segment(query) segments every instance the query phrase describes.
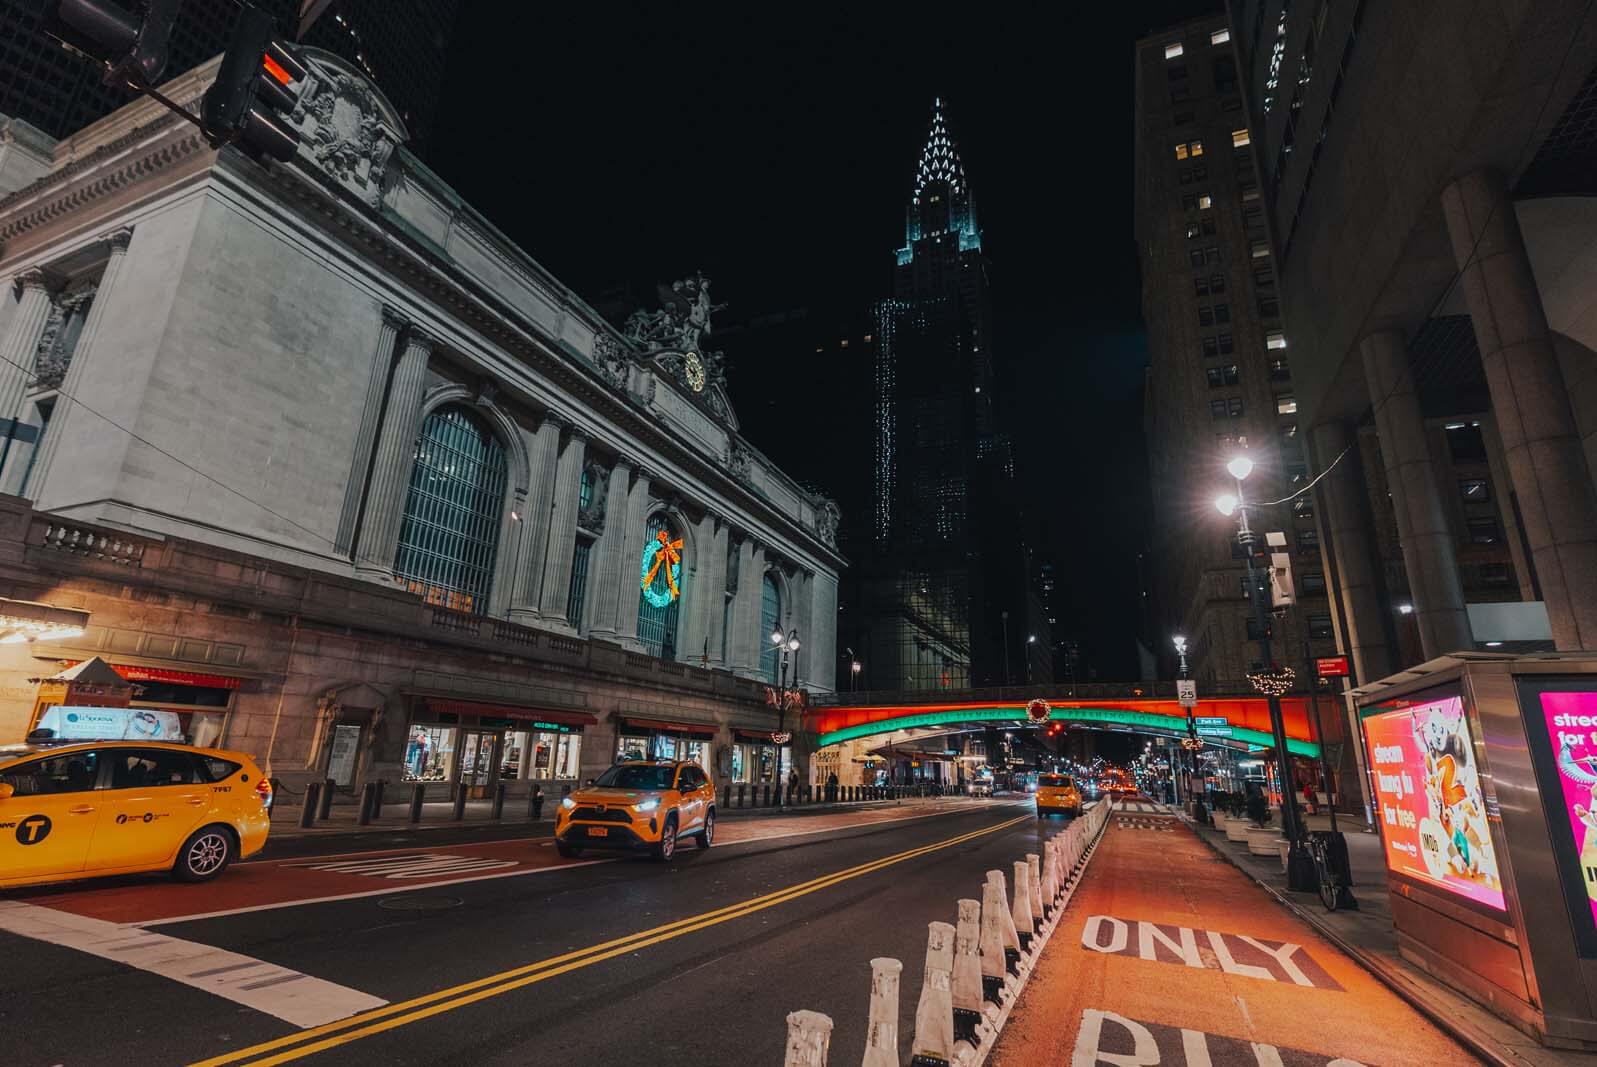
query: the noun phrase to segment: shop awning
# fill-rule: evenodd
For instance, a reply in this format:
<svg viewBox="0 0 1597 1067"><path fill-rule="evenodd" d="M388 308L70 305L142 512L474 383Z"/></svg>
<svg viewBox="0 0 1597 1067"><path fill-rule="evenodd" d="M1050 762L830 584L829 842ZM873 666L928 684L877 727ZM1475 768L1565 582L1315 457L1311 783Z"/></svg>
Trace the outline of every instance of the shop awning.
<svg viewBox="0 0 1597 1067"><path fill-rule="evenodd" d="M670 733L680 733L707 736L713 736L719 731L719 726L715 724L681 722L634 718L629 717L622 719L626 726L646 730Z"/></svg>
<svg viewBox="0 0 1597 1067"><path fill-rule="evenodd" d="M582 712L482 703L459 700L428 698L426 702L429 711L436 713L457 714L544 721L568 725L595 725L598 721L596 717Z"/></svg>
<svg viewBox="0 0 1597 1067"><path fill-rule="evenodd" d="M772 743L772 730L760 730L748 728L736 728L734 732L739 739L757 741L768 744Z"/></svg>
<svg viewBox="0 0 1597 1067"><path fill-rule="evenodd" d="M241 688L243 678L144 666L112 663L111 667L123 680L131 682L158 682L192 686L235 690ZM66 661L69 668L77 665L77 661ZM92 664L93 660L83 662Z"/></svg>

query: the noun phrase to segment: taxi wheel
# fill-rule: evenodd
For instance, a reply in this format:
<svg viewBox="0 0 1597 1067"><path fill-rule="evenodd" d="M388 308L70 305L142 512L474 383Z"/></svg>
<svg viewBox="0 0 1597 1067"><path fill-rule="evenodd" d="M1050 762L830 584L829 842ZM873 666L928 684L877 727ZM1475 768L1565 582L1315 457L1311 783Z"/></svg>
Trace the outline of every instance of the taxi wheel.
<svg viewBox="0 0 1597 1067"><path fill-rule="evenodd" d="M676 816L673 812L666 820L662 830L660 840L653 846L652 853L654 859L658 861L669 861L675 853L677 838L677 829L678 825Z"/></svg>
<svg viewBox="0 0 1597 1067"><path fill-rule="evenodd" d="M715 821L715 814L712 808L706 813L704 826L696 841L698 848L702 850L712 847Z"/></svg>
<svg viewBox="0 0 1597 1067"><path fill-rule="evenodd" d="M201 828L189 836L179 851L173 871L174 876L181 881L194 883L207 881L221 874L234 858L235 849L232 836L228 829L220 825L212 825Z"/></svg>
<svg viewBox="0 0 1597 1067"><path fill-rule="evenodd" d="M580 846L557 839L556 844L557 851L560 856L566 858L574 858L580 856L582 850Z"/></svg>

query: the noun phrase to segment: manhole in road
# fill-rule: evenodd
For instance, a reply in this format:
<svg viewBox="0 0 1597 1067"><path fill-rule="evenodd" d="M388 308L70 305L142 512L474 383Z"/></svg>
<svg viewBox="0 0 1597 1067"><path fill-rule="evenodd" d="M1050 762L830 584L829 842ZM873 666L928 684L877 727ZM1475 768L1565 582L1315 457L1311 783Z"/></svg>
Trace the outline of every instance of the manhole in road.
<svg viewBox="0 0 1597 1067"><path fill-rule="evenodd" d="M445 910L463 905L463 899L457 897L408 895L380 899L377 903L378 907L390 910L409 911L422 911Z"/></svg>

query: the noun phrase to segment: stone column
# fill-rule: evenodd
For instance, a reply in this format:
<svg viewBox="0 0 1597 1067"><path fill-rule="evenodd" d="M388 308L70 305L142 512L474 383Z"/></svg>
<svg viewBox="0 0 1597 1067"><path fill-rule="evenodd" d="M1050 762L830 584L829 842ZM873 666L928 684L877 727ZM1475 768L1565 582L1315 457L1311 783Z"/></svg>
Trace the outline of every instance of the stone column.
<svg viewBox="0 0 1597 1067"><path fill-rule="evenodd" d="M1323 471L1341 456L1340 462L1321 479L1317 488L1319 520L1325 534L1320 541L1327 577L1334 577L1334 587L1328 585L1346 629L1347 647L1341 649L1351 658L1359 685L1390 675L1394 669L1390 629L1382 606L1377 568L1379 564L1355 434L1340 420L1322 423L1312 428L1312 445L1318 470Z"/></svg>
<svg viewBox="0 0 1597 1067"><path fill-rule="evenodd" d="M815 676L814 657L832 654L818 644L813 609L813 573L800 567L796 572L790 584L793 591L794 601L789 618L789 626L798 630L802 642L793 676L795 687L800 677L809 678Z"/></svg>
<svg viewBox="0 0 1597 1067"><path fill-rule="evenodd" d="M716 523L714 516L707 511L699 520L693 523L692 555L684 559L684 575L681 660L694 665L708 664L709 659L710 608L714 590L712 576L714 531Z"/></svg>
<svg viewBox="0 0 1597 1067"><path fill-rule="evenodd" d="M539 611L545 623L562 623L573 627L578 624L566 618L573 550L575 541L581 477L586 454L586 434L573 428L560 455L555 477L552 508L549 515L547 549Z"/></svg>
<svg viewBox="0 0 1597 1067"><path fill-rule="evenodd" d="M726 597L729 527L725 521L716 519L709 549L711 556L708 569L707 594L708 627L706 632L709 642L711 667L726 668L728 657L723 655L726 617Z"/></svg>
<svg viewBox="0 0 1597 1067"><path fill-rule="evenodd" d="M1512 491L1513 482L1509 473L1501 437L1489 412L1481 420L1481 430L1486 449L1493 492L1493 499L1509 550L1521 601L1540 601L1542 597L1534 579L1528 550L1521 532L1520 521L1515 509Z"/></svg>
<svg viewBox="0 0 1597 1067"><path fill-rule="evenodd" d="M560 438L567 421L553 412L546 412L536 430L527 435L527 450L529 459L528 490L518 543L512 595L508 615L511 620L525 624L538 618L554 493L555 474Z"/></svg>
<svg viewBox="0 0 1597 1067"><path fill-rule="evenodd" d="M621 643L634 650L641 648L637 636L638 607L641 594L635 570L628 567L629 560L634 566L640 561L646 532L652 473L633 463L634 473L624 509L625 523L622 533L622 579L616 592L615 608L616 634Z"/></svg>
<svg viewBox="0 0 1597 1067"><path fill-rule="evenodd" d="M369 577L391 578L415 454L428 364L435 343L429 336L413 327L406 332L400 356L396 364L382 421L356 542L355 564L357 574Z"/></svg>
<svg viewBox="0 0 1597 1067"><path fill-rule="evenodd" d="M623 553L627 534L628 488L632 472L632 461L618 457L612 467L607 484L603 530L594 551L592 586L591 636L611 640L617 638L617 605L619 593L629 568Z"/></svg>
<svg viewBox="0 0 1597 1067"><path fill-rule="evenodd" d="M1500 173L1483 169L1461 178L1443 190L1443 207L1479 349L1510 478L1519 506L1529 550L1558 650L1597 649L1597 503L1546 318L1512 202Z"/></svg>
<svg viewBox="0 0 1597 1067"><path fill-rule="evenodd" d="M343 504L335 539L335 550L341 553L349 552L353 545L360 509L372 463L372 452L382 415L383 400L396 354L396 341L406 321L395 311L385 305L382 310L378 337L371 363L366 391L356 435L349 473L346 479Z"/></svg>
<svg viewBox="0 0 1597 1067"><path fill-rule="evenodd" d="M761 655L768 639L762 623L762 595L765 566L765 547L750 538L742 546L739 568L739 586L734 614L733 644L738 649L733 666L735 672L750 678L761 678Z"/></svg>
<svg viewBox="0 0 1597 1067"><path fill-rule="evenodd" d="M50 463L64 435L69 432L91 432L94 425L104 425L97 416L76 412L77 406L73 400L91 362L114 357L96 349L96 340L118 278L123 268L132 234L132 229L121 229L110 235L106 243L108 257L97 286L94 300L61 384L59 397L49 427L40 443L31 478L32 496L37 502L46 483Z"/></svg>
<svg viewBox="0 0 1597 1067"><path fill-rule="evenodd" d="M21 290L19 302L0 345L0 418L3 422L4 438L9 438L35 364L36 352L52 306L52 291L57 286L54 277L39 269L31 269L16 276L15 283Z"/></svg>
<svg viewBox="0 0 1597 1067"><path fill-rule="evenodd" d="M1359 342L1371 396L1389 489L1394 507L1423 654L1428 659L1457 651L1474 649L1457 568L1454 534L1448 526L1435 465L1432 458L1402 335L1394 330L1371 334Z"/></svg>

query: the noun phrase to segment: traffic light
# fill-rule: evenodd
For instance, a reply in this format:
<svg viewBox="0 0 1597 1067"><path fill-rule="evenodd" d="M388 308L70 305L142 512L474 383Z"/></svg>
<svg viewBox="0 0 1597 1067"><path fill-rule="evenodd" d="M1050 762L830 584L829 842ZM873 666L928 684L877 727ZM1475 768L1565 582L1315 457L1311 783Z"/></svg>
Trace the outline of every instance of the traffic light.
<svg viewBox="0 0 1597 1067"><path fill-rule="evenodd" d="M135 15L110 0L46 0L42 12L43 29L67 47L105 65L105 83L143 90L151 87L164 71L168 60L170 35L180 0L141 0L141 14Z"/></svg>
<svg viewBox="0 0 1597 1067"><path fill-rule="evenodd" d="M215 82L205 93L202 105L202 124L207 137L214 146L232 143L256 159L268 156L284 162L296 154L300 140L284 117L293 110L298 96L288 87L304 79L308 71L278 35L273 19L261 10L247 6L241 11L232 41L221 62Z"/></svg>

